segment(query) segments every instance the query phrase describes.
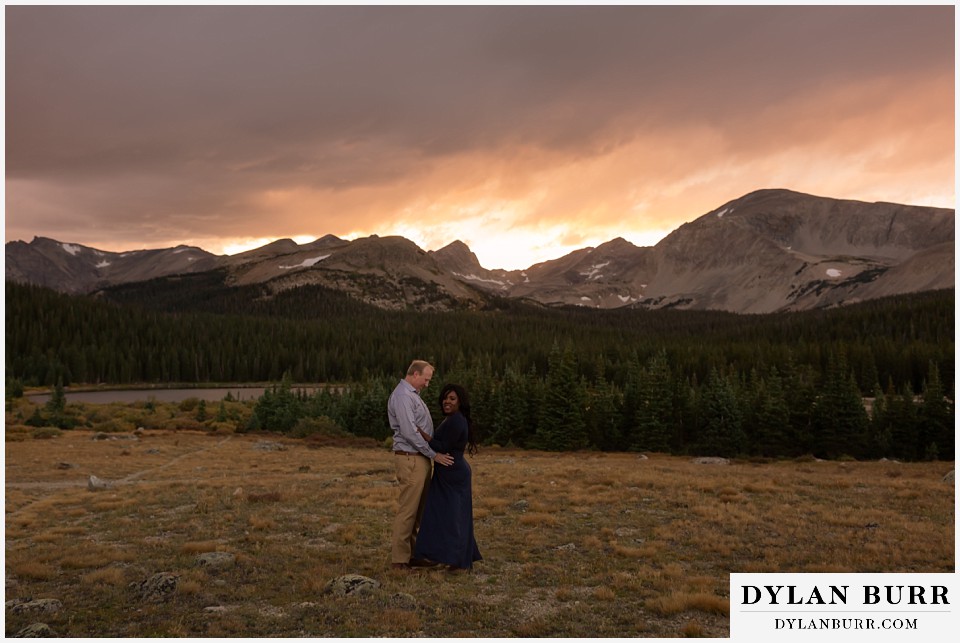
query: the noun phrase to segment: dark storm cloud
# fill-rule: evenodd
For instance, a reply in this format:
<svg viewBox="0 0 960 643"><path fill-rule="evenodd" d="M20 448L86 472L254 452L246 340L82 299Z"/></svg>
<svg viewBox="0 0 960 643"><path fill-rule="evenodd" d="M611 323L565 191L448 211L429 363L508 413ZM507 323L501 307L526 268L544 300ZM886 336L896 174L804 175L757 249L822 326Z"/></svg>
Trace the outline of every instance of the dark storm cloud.
<svg viewBox="0 0 960 643"><path fill-rule="evenodd" d="M17 235L30 234L28 205L41 200L47 185L57 186L39 212L103 220L158 216L194 216L197 227L215 226L220 216L240 221L264 214L258 202L262 191L286 189L332 191L391 185L419 180L446 159L472 154L497 155L520 147L539 151L556 162L602 154L649 132L703 124L724 129L744 150L779 144L777 127L758 138L750 133L759 113L769 113L823 89L871 79L924 78L953 73L953 7L348 7L323 6L239 7L10 6L6 8L7 229Z"/></svg>

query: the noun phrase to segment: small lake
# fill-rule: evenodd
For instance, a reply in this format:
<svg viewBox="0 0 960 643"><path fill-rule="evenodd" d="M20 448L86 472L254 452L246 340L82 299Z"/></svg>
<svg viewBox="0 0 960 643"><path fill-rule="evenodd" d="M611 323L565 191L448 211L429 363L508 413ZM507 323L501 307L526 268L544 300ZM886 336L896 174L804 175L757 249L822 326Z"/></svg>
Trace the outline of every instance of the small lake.
<svg viewBox="0 0 960 643"><path fill-rule="evenodd" d="M64 392L67 402L100 404L117 403L131 403L153 399L158 402L181 402L189 398L195 398L211 402L219 402L229 394L236 401L257 400L269 387L224 387L220 388L149 389L138 389L87 391L71 391L65 388ZM25 396L36 404L45 404L50 398L51 394L31 394ZM313 394L319 387L291 387L293 391L303 391L307 394Z"/></svg>

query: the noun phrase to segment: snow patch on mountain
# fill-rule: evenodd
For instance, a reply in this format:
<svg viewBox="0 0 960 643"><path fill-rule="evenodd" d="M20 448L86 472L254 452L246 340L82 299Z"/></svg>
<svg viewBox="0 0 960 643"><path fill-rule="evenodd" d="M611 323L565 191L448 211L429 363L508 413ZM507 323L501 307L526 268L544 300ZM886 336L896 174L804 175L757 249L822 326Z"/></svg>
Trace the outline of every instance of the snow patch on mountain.
<svg viewBox="0 0 960 643"><path fill-rule="evenodd" d="M193 246L116 253L40 237L29 244L14 241L6 244L6 278L41 285L53 284L63 292L84 293L115 284L140 282L167 275L226 269L229 285L260 283L282 276L282 288L312 283L339 289L362 300L387 307L436 306L438 310L486 305L488 294L526 300L548 306L577 305L606 308L636 305L649 309L723 310L751 314L833 307L897 294L954 288L954 211L949 209L831 199L782 190L760 190L716 208L677 229L654 246L640 248L621 238L519 271L485 270L467 246L458 240L437 251L424 251L403 237L375 237L347 241L328 236L303 246L287 238L238 255L217 256ZM379 279L389 296L371 298L365 285ZM404 280L436 284L436 288L403 289ZM342 272L359 271L365 275L363 280L341 280ZM319 270L319 262L333 271Z"/></svg>
<svg viewBox="0 0 960 643"><path fill-rule="evenodd" d="M461 273L453 272L453 275L465 280L494 284L499 286L504 289L507 289L512 283L500 280L487 278L483 278L473 274L467 275Z"/></svg>
<svg viewBox="0 0 960 643"><path fill-rule="evenodd" d="M331 256L330 254L326 254L313 258L308 258L299 264L291 265L279 265L278 267L283 270L295 269L297 268L310 267L323 260Z"/></svg>
<svg viewBox="0 0 960 643"><path fill-rule="evenodd" d="M579 273L589 279L599 279L603 277L602 273L599 273L599 271L610 263L609 261L601 263L592 266L585 272Z"/></svg>

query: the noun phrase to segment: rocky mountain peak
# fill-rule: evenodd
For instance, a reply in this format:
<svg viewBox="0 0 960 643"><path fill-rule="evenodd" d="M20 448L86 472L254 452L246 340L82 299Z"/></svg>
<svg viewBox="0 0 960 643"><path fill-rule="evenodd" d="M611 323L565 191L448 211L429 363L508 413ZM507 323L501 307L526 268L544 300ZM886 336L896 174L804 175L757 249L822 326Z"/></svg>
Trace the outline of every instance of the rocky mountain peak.
<svg viewBox="0 0 960 643"><path fill-rule="evenodd" d="M323 248L341 246L350 243L332 234L327 234L306 245L306 247L315 248Z"/></svg>
<svg viewBox="0 0 960 643"><path fill-rule="evenodd" d="M825 198L782 189L763 189L737 198L679 227L653 247L639 247L620 237L520 271L486 270L466 244L458 240L429 253L403 237L374 235L349 242L329 234L303 246L287 238L232 257L217 257L193 246L115 253L39 237L29 244L17 241L6 244L6 279L43 285L63 291L83 293L112 284L134 282L171 274L227 268L229 284L265 283L274 291L318 283L382 307L444 310L481 305L490 296L525 299L548 305L573 305L600 308L622 307L708 309L756 313L834 306L896 294L954 288L954 210Z"/></svg>
<svg viewBox="0 0 960 643"><path fill-rule="evenodd" d="M399 236L391 236L381 237L376 234L365 238L356 239L340 251L337 256L339 260L358 267L375 267L383 269L409 262L418 263L426 253L410 240Z"/></svg>
<svg viewBox="0 0 960 643"><path fill-rule="evenodd" d="M456 240L439 250L429 253L434 256L439 264L449 271L465 275L472 274L478 274L484 270L481 265L477 257L466 244L459 240Z"/></svg>

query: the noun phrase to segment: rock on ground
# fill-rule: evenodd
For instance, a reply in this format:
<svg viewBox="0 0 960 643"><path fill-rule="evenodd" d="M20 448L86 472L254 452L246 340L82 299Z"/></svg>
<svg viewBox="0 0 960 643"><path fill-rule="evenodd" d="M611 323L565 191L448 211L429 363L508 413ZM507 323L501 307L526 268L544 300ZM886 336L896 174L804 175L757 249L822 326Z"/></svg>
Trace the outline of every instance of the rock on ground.
<svg viewBox="0 0 960 643"><path fill-rule="evenodd" d="M22 600L18 599L7 604L11 609L12 613L16 614L33 613L53 614L60 611L63 607L61 600L50 598L42 598L33 600Z"/></svg>
<svg viewBox="0 0 960 643"><path fill-rule="evenodd" d="M52 638L57 637L56 632L51 629L46 623L33 623L18 631L16 635L17 638Z"/></svg>
<svg viewBox="0 0 960 643"><path fill-rule="evenodd" d="M380 588L380 582L374 579L365 576L353 574L347 574L331 580L326 586L325 592L340 596L355 594L370 593Z"/></svg>
<svg viewBox="0 0 960 643"><path fill-rule="evenodd" d="M142 601L157 602L164 600L168 597L176 590L180 576L167 572L160 572L143 581L131 583L129 587L137 593Z"/></svg>
<svg viewBox="0 0 960 643"><path fill-rule="evenodd" d="M692 460L694 464L707 464L728 465L730 464L730 460L726 458L718 457L699 457Z"/></svg>
<svg viewBox="0 0 960 643"><path fill-rule="evenodd" d="M111 483L105 480L103 480L91 474L88 481L88 489L91 491L95 491L109 489L113 486Z"/></svg>
<svg viewBox="0 0 960 643"><path fill-rule="evenodd" d="M233 567L236 563L236 555L228 552L222 552L216 551L199 554L196 559L196 565L210 569L219 569Z"/></svg>

